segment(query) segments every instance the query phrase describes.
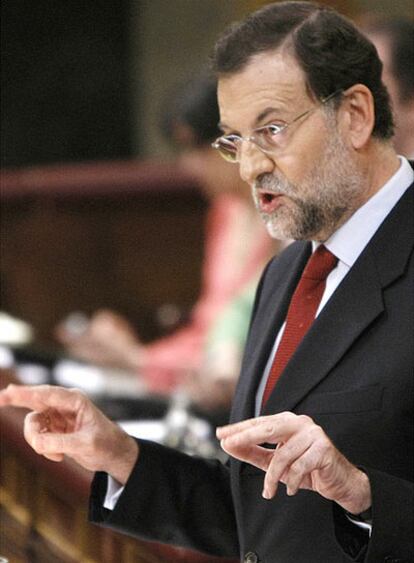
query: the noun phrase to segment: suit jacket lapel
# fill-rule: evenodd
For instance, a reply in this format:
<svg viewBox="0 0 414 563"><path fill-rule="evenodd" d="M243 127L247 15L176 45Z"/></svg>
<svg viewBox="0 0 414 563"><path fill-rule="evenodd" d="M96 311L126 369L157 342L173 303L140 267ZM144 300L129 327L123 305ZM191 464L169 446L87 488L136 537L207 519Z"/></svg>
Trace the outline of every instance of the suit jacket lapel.
<svg viewBox="0 0 414 563"><path fill-rule="evenodd" d="M324 308L301 343L278 381L272 394L267 403L263 414L269 414L286 410L293 410L299 401L303 399L329 372L347 351L358 336L383 310L382 293L377 274L372 261L368 259L364 268L360 267L349 273L347 277Z"/></svg>
<svg viewBox="0 0 414 563"><path fill-rule="evenodd" d="M245 350L243 364L237 390L233 404L231 419L241 419L253 417L254 413L256 389L260 381L273 345L278 331L284 321L291 297L295 289L301 274L311 252L311 243L294 243L268 267L272 269L277 263L277 277L272 279L272 284L259 290L260 298L253 319L248 341Z"/></svg>

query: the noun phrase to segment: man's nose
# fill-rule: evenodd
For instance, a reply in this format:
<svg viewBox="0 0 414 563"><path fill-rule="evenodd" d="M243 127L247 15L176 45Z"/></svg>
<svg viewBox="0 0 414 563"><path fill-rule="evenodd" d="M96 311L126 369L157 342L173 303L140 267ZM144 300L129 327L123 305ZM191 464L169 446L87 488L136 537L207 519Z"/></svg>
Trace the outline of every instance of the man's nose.
<svg viewBox="0 0 414 563"><path fill-rule="evenodd" d="M244 141L240 147L240 154L239 169L241 178L246 182L252 185L257 178L259 176L265 173L271 173L274 169L274 163L270 156L266 154L252 142L248 141Z"/></svg>

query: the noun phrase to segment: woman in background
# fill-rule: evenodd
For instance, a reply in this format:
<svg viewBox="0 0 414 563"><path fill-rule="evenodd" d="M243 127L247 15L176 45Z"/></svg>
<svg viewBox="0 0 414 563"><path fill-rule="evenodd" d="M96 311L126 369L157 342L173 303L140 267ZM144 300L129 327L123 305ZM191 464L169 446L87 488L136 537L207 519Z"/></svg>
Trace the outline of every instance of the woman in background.
<svg viewBox="0 0 414 563"><path fill-rule="evenodd" d="M178 386L184 387L196 403L207 409L222 409L229 405L239 370L256 284L266 262L278 249L278 245L271 239L254 207L249 188L240 178L237 167L228 165L210 145L220 133L217 126L219 115L216 96L216 80L205 74L185 84L169 102L163 121L163 129L170 140L182 149L178 162L185 172L195 178L209 200L209 206L205 229L205 243L201 291L187 324L170 335L145 345L140 342L139 336L128 322L113 311L102 310L95 313L83 333L75 334L68 330L64 322L57 327L57 338L71 354L81 359L105 365L116 366L136 373L144 380L149 393L168 394Z"/></svg>

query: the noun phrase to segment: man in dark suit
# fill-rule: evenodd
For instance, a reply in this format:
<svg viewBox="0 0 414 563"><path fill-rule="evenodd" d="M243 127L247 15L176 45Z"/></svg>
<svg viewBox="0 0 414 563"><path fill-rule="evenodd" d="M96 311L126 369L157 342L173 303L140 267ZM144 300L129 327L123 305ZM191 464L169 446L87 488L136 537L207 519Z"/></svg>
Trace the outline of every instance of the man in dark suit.
<svg viewBox="0 0 414 563"><path fill-rule="evenodd" d="M387 93L381 82L381 65L374 47L347 21L331 10L302 1L269 5L226 33L216 46L215 59L223 135L214 144L224 158L239 164L242 177L251 185L256 204L272 235L298 240L268 265L259 285L242 370L233 405L231 424L216 431L230 457L229 466L190 457L151 442L135 441L110 422L79 392L46 387L37 388L11 387L0 395L0 403L27 406L34 411L27 419L25 434L37 452L59 461L65 453L97 473L91 493L91 520L150 539L179 544L217 555L241 556L244 561L274 563L408 562L414 559L412 539L413 421L412 415L413 253L413 171L407 160L397 157L391 143L393 124Z"/></svg>

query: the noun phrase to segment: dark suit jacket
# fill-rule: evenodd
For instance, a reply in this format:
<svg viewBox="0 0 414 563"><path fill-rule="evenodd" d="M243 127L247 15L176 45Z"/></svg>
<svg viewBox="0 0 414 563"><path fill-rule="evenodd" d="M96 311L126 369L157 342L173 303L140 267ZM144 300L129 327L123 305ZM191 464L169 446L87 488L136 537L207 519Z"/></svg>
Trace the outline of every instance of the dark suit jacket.
<svg viewBox="0 0 414 563"><path fill-rule="evenodd" d="M369 563L414 561L412 538L413 462L413 240L413 190L411 186L391 212L311 327L280 378L267 404L265 414L287 411L307 414L320 424L341 452L352 462L363 468L369 476L373 495L373 532L367 548L366 536L347 520L341 508L312 492L300 490L295 497L288 497L282 484L274 500L262 500L263 471L236 460L230 460L229 468L183 455L154 444L142 442L140 458L114 511L110 513L101 507L107 477L98 474L92 490L91 519L147 538L176 543L218 555L237 556L252 552L252 559L267 563L338 563L361 560ZM285 317L290 299L310 252L310 243L297 242L268 265L259 286L241 374L232 409L232 422L253 417L255 393L277 332Z"/></svg>

